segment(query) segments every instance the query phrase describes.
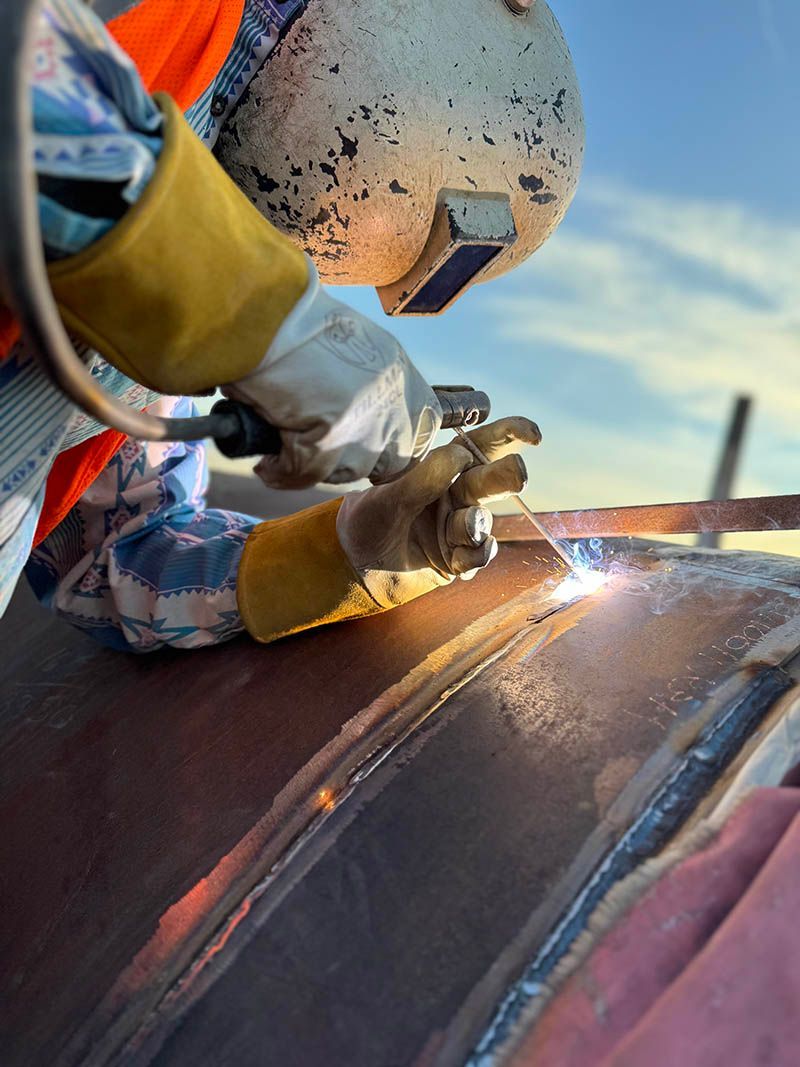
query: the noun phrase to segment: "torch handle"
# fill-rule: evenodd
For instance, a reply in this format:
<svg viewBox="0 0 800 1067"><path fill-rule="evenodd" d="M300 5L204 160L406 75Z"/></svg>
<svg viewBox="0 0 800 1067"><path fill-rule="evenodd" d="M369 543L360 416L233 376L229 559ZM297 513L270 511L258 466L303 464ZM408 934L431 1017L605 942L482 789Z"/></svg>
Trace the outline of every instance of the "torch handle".
<svg viewBox="0 0 800 1067"><path fill-rule="evenodd" d="M215 404L211 412L211 432L222 454L232 458L261 455L277 455L281 452L282 443L279 429L263 418L246 404L224 398ZM491 403L486 393L466 387L439 386L434 389L442 410L442 429L451 429L464 426L472 427L481 424L489 415Z"/></svg>

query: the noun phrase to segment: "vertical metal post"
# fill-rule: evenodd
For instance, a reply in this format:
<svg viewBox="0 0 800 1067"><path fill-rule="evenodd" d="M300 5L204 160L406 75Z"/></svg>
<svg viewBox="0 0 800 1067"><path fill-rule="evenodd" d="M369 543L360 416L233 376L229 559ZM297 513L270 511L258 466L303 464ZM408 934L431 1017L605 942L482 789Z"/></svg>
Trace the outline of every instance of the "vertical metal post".
<svg viewBox="0 0 800 1067"><path fill-rule="evenodd" d="M745 395L739 395L735 399L732 415L709 498L713 500L727 500L731 498L733 485L753 398ZM697 543L702 547L719 548L720 534L708 532L700 535Z"/></svg>

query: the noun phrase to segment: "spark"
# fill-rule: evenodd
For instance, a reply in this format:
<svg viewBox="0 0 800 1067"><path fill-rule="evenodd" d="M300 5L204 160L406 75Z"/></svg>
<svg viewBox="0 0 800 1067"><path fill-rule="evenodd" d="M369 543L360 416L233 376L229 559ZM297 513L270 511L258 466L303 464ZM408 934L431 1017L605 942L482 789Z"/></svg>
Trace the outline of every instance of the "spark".
<svg viewBox="0 0 800 1067"><path fill-rule="evenodd" d="M564 603L577 598L594 594L608 582L608 576L599 570L581 567L577 567L560 582L553 591L549 599Z"/></svg>

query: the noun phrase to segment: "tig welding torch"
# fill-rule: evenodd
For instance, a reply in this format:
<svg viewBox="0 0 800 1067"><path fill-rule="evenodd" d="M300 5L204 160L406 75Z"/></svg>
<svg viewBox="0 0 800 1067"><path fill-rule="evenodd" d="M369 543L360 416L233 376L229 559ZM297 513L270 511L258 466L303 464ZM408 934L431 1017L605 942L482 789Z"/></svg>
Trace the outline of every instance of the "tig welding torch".
<svg viewBox="0 0 800 1067"><path fill-rule="evenodd" d="M232 458L249 456L276 455L281 451L282 443L279 429L259 416L252 408L237 401L225 399L216 403L206 421L218 447L223 454ZM453 429L476 426L484 422L489 416L491 405L488 395L469 386L436 386L434 391L442 409L441 429Z"/></svg>

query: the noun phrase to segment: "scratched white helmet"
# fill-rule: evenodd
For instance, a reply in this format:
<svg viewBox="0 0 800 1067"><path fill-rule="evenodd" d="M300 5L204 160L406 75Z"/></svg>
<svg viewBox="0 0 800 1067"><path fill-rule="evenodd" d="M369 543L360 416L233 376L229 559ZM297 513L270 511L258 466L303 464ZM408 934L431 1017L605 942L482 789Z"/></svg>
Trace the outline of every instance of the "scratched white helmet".
<svg viewBox="0 0 800 1067"><path fill-rule="evenodd" d="M584 142L582 106L572 59L559 26L545 0L311 0L256 76L223 129L216 151L221 163L260 210L311 254L325 282L376 285L389 314L435 314L447 308L472 282L505 273L533 253L559 225L573 197L580 172Z"/></svg>

